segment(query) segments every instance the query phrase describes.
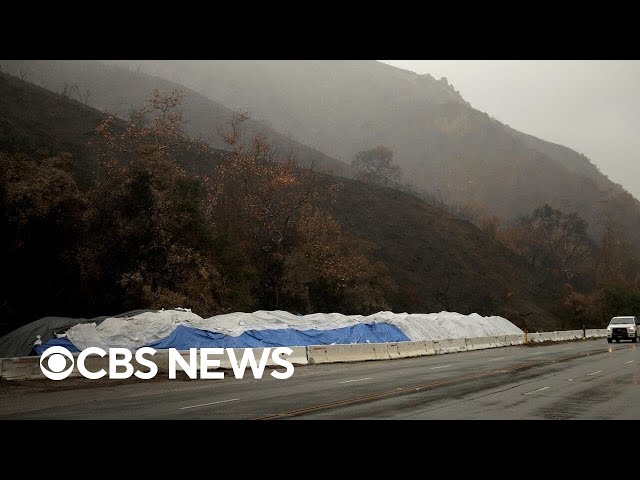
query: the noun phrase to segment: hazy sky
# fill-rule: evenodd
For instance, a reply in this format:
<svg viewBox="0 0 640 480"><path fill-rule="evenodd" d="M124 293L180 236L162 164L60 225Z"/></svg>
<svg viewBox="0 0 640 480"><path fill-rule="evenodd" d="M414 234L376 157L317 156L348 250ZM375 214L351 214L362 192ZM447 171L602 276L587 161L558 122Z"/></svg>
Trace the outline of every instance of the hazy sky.
<svg viewBox="0 0 640 480"><path fill-rule="evenodd" d="M567 146L585 155L615 182L620 184L640 199L640 92L640 61L506 61L384 60L383 62L420 73L429 73L438 78L445 76L472 106L491 115L511 127L549 141Z"/></svg>

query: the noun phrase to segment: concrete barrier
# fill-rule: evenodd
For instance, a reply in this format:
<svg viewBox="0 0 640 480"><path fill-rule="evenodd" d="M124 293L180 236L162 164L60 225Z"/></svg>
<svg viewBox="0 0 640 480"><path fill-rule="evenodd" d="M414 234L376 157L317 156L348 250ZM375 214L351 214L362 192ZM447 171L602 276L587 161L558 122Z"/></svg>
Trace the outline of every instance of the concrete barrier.
<svg viewBox="0 0 640 480"><path fill-rule="evenodd" d="M95 373L101 370L105 370L108 376L109 368L109 363L108 356L102 357L95 355L86 356L84 363L85 368L89 371ZM155 355L152 358L145 354L145 359L151 360L158 365L158 373L160 373L168 371L168 355L166 355L166 359L164 367L162 362L163 358L162 351L157 351ZM147 372L150 370L147 367L140 364L135 360L135 353L132 352L134 355L130 362L134 370L137 371ZM75 363L74 368L69 378L75 378L82 377L77 367L77 353L73 354ZM124 367L118 367L117 372L124 372Z"/></svg>
<svg viewBox="0 0 640 480"><path fill-rule="evenodd" d="M158 373L161 374L168 373L169 367L169 350L157 350L155 354L152 358L153 362L157 365L158 369ZM189 351L180 351L181 354L188 359Z"/></svg>
<svg viewBox="0 0 640 480"><path fill-rule="evenodd" d="M426 352L427 352L426 355L434 355L436 354L435 349L434 342L432 341L424 341Z"/></svg>
<svg viewBox="0 0 640 480"><path fill-rule="evenodd" d="M586 338L597 338L601 335L598 334L599 330L597 329L587 329L586 332ZM606 330L604 330L605 332L605 337L606 335Z"/></svg>
<svg viewBox="0 0 640 480"><path fill-rule="evenodd" d="M562 331L554 332L556 335L555 341L567 341L581 339L583 338L583 330L571 330L569 331Z"/></svg>
<svg viewBox="0 0 640 480"><path fill-rule="evenodd" d="M308 365L307 347L290 347L293 351L290 356L280 355L280 358L286 359L294 365ZM156 353L153 358L158 366L160 372L168 372L168 350L161 350ZM219 356L211 356L210 359L220 359L220 367L212 367L212 369L220 368L223 369L232 369L232 367L227 350L225 349L223 354ZM259 363L265 349L263 348L251 348L255 359ZM244 349L233 349L237 362L241 361L244 355ZM274 362L270 352L266 365L268 367L282 367ZM189 350L181 350L180 353L188 363L190 356ZM183 371L183 369L179 364L175 367L177 371ZM200 367L200 359L198 354L196 361L199 369ZM159 361L155 360L157 356ZM274 347L270 347L272 351Z"/></svg>
<svg viewBox="0 0 640 480"><path fill-rule="evenodd" d="M285 359L295 365L304 365L308 364L307 351L306 347L289 347L294 351L290 356L280 355L280 358ZM226 348L225 353L221 357L221 363L220 368L226 369L230 369L232 368ZM265 349L263 348L253 348L251 349L247 349L253 351L254 358L259 362ZM245 349L233 349L237 361L239 362L243 357ZM281 367L273 361L270 351L266 365L267 366ZM270 349L273 350L274 346Z"/></svg>
<svg viewBox="0 0 640 480"><path fill-rule="evenodd" d="M41 372L39 364L39 357L17 357L15 358L8 358L2 359L2 370L1 374L3 379L8 380L19 380L29 378L46 378Z"/></svg>
<svg viewBox="0 0 640 480"><path fill-rule="evenodd" d="M555 332L542 332L538 333L529 333L529 343L553 342L555 342L558 337Z"/></svg>
<svg viewBox="0 0 640 480"><path fill-rule="evenodd" d="M525 343L524 335L506 335L505 338L505 343L509 345L514 346L521 345Z"/></svg>
<svg viewBox="0 0 640 480"><path fill-rule="evenodd" d="M483 349L494 348L500 346L506 346L500 343L500 337L475 337L473 338L466 338L465 340L466 350L470 351ZM504 338L502 342L504 343Z"/></svg>
<svg viewBox="0 0 640 480"><path fill-rule="evenodd" d="M40 357L36 356L30 356L28 357L21 357L1 359L2 363L2 368L0 371L0 378L7 380L44 379L46 379L40 368ZM108 370L108 359L96 356L88 356L85 362L87 369L91 371L97 371L101 369ZM68 378L82 377L75 364L78 353L74 353L74 367ZM71 360L67 359L66 362L65 371L71 364ZM134 367L137 367L137 363L133 362Z"/></svg>
<svg viewBox="0 0 640 480"><path fill-rule="evenodd" d="M287 358L293 365L396 359L475 350L525 344L525 335L507 335L494 337L482 337L425 341L394 342L387 344L362 344L292 347L293 353ZM0 358L0 378L8 380L35 379L44 379L39 366L39 357ZM526 335L528 343L578 340L583 338L583 330L573 330L570 331L530 333ZM167 350L158 350L152 359L158 367L159 375L168 373L169 355ZM91 371L108 370L108 359L96 356L89 356L84 364ZM587 329L585 338L606 338L607 329ZM221 368L230 370L231 366L226 350L224 355L220 356ZM260 360L264 348L253 349L255 358ZM242 359L243 349L234 349L237 359ZM77 367L74 367L71 377L80 377ZM267 366L277 366L269 356ZM188 360L189 350L179 352ZM140 366L133 360L134 370ZM182 370L178 364L177 370ZM77 357L77 353L72 356Z"/></svg>
<svg viewBox="0 0 640 480"><path fill-rule="evenodd" d="M46 378L41 371L39 363L40 357L32 356L28 357L21 357L0 359L0 378L7 380L42 379ZM169 350L158 350L153 357L145 356L145 358L152 360L158 367L158 374L167 374L169 369ZM100 357L96 355L90 355L85 360L85 367L91 372L97 372L102 369L109 371L108 357ZM294 352L286 358L294 365L304 365L308 364L306 347L290 347ZM220 369L232 369L226 349L224 355L219 356L221 363ZM82 377L76 366L78 353L74 353L74 367L68 378L75 378ZM134 357L131 362L135 370L149 371L136 362ZM255 358L259 360L264 349L253 349ZM238 360L242 359L243 349L234 349ZM189 350L179 351L185 359L189 359ZM269 355L267 366L277 366ZM181 367L177 364L177 370L182 371ZM66 369L71 365L68 359ZM198 359L198 369L200 364Z"/></svg>
<svg viewBox="0 0 640 480"><path fill-rule="evenodd" d="M552 332L529 333L527 336L529 343L536 343L552 341L569 341L580 340L584 338L603 338L607 336L606 329L587 329L585 333L581 330L558 331ZM586 337L584 335L586 332Z"/></svg>
<svg viewBox="0 0 640 480"><path fill-rule="evenodd" d="M607 337L607 330L606 328L604 329L597 329L587 330L587 338L598 338ZM591 335L588 334L591 332Z"/></svg>
<svg viewBox="0 0 640 480"><path fill-rule="evenodd" d="M557 332L553 331L555 332L543 332L542 335L542 340L545 341L556 341L558 340L558 336Z"/></svg>
<svg viewBox="0 0 640 480"><path fill-rule="evenodd" d="M491 337L489 338L493 338L492 342L495 346L496 347L503 347L510 346L510 342L507 341L506 336L502 335L502 336Z"/></svg>
<svg viewBox="0 0 640 480"><path fill-rule="evenodd" d="M538 343L544 341L542 338L543 334L541 333L528 333L527 337L528 343Z"/></svg>
<svg viewBox="0 0 640 480"><path fill-rule="evenodd" d="M390 359L401 358L406 358L430 355L435 355L435 352L432 341L409 341L407 342L396 342L388 344L388 351Z"/></svg>
<svg viewBox="0 0 640 480"><path fill-rule="evenodd" d="M331 345L319 346L307 346L307 353L308 363L313 364L343 362L350 362L372 360L387 360L391 358L389 354L388 344L384 343L380 344L373 344L368 344Z"/></svg>
<svg viewBox="0 0 640 480"><path fill-rule="evenodd" d="M464 338L455 339L435 340L433 342L434 349L436 354L452 353L456 352L467 351L466 343Z"/></svg>
<svg viewBox="0 0 640 480"><path fill-rule="evenodd" d="M293 351L293 353L287 357L288 361L295 365L308 365L307 347L290 347Z"/></svg>

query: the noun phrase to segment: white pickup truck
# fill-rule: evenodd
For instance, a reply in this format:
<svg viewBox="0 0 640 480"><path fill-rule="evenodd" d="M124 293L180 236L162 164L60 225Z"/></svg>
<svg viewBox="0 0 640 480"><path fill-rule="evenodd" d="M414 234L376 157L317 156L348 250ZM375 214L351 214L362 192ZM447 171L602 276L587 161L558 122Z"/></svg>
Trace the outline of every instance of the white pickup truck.
<svg viewBox="0 0 640 480"><path fill-rule="evenodd" d="M607 328L607 337L608 343L612 343L614 339L617 343L621 340L630 340L635 343L638 339L639 332L638 331L638 325L639 321L636 317L630 316L621 316L619 317L613 317L610 322Z"/></svg>

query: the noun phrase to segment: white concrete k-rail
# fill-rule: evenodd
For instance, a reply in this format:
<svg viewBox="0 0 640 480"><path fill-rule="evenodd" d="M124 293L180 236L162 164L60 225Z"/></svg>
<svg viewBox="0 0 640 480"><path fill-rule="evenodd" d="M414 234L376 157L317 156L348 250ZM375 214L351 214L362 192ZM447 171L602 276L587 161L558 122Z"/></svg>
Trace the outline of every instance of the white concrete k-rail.
<svg viewBox="0 0 640 480"><path fill-rule="evenodd" d="M606 329L587 329L584 336L582 330L530 333L523 335L512 335L489 337L461 338L429 341L420 341L334 345L323 345L303 347L292 347L293 353L286 359L295 365L383 360L451 353L534 343L581 340L606 337ZM40 370L39 356L0 359L0 379L7 380L46 379ZM168 372L169 358L167 350L160 350L151 358L156 364L160 373ZM108 370L108 358L89 356L85 366L91 371L97 371L103 368ZM231 365L226 349L224 354L220 359L220 368L230 369ZM263 348L253 349L256 360L261 358ZM244 349L233 349L237 359L242 358ZM81 377L75 365L70 377ZM270 356L266 366L275 366ZM189 351L180 351L184 357L188 357ZM133 362L134 369L139 367Z"/></svg>

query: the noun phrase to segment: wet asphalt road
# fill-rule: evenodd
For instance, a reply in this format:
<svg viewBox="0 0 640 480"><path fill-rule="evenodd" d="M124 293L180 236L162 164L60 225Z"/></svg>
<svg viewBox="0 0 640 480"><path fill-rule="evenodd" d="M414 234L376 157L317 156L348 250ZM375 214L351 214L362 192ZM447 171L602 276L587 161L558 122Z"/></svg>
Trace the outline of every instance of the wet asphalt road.
<svg viewBox="0 0 640 480"><path fill-rule="evenodd" d="M169 380L160 377L153 380L119 382L103 380L70 379L62 382L30 381L0 384L0 419L640 419L640 345L626 343L608 345L604 338L534 347L512 347L398 360L297 367L293 377L287 380L276 380L266 373L262 380L247 379L237 380L227 375L224 380Z"/></svg>

